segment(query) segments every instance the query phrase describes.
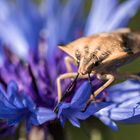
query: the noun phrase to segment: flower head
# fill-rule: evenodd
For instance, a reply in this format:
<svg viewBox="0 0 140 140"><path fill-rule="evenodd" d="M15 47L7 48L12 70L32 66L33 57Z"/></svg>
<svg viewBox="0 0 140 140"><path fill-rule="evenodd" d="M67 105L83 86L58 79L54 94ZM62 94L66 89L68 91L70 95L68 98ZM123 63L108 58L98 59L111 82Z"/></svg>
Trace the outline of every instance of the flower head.
<svg viewBox="0 0 140 140"><path fill-rule="evenodd" d="M8 84L7 91L6 93L2 86L0 88L0 117L1 119L5 119L8 123L8 125L14 125L18 123L23 120L25 120L27 123L27 128L31 128L32 125L38 125L43 123L47 121L49 121L55 119L56 116L54 112L49 109L40 107L37 107L30 97L28 96L24 93L20 93L20 92L17 85L14 81L12 81Z"/></svg>
<svg viewBox="0 0 140 140"><path fill-rule="evenodd" d="M0 11L0 49L1 53L0 60L0 82L2 85L0 89L0 118L7 120L9 125L17 124L22 120L26 120L28 129L32 125L39 125L56 117L52 110L57 103L57 95L56 84L55 82L58 76L66 71L63 61L64 55L58 49L58 44L63 43L67 43L83 35L89 35L94 33L111 31L127 25L129 20L136 12L140 4L140 0L128 0L120 4L119 5L118 0L94 0L86 23L86 17L83 15L85 0L68 0L65 4L58 0L43 0L41 4L37 5L33 2L29 0L17 0L13 3L5 0L1 0L0 3L1 8ZM101 114L103 109L109 111L117 108L120 103L111 100L111 95L106 97L102 93L96 98L103 99L97 105L92 102L85 112L80 111L85 107L91 92L91 86L88 82L81 85L80 89L75 88L75 95L71 98L69 102L64 101L59 104L58 117L61 121L63 125L68 118L74 126L79 126L78 118L82 120L92 115L94 115L98 117L108 125L117 128L114 122L116 120L105 113ZM92 88L95 90L102 85L102 81L94 85L97 80L95 77ZM125 120L133 116L130 112L126 117L118 120ZM62 89L65 89L66 83L62 85ZM130 110L136 105L132 103L132 107ZM9 90L5 92L4 88ZM126 101L123 99L122 104ZM109 93L114 91L109 90Z"/></svg>

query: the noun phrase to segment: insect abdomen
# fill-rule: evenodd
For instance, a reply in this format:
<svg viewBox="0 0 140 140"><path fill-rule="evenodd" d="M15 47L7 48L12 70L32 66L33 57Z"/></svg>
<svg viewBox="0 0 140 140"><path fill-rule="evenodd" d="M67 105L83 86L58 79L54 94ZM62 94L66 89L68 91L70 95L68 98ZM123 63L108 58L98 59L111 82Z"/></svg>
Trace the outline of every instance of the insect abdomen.
<svg viewBox="0 0 140 140"><path fill-rule="evenodd" d="M129 52L127 53L132 54L130 53L135 54L140 52L140 34L139 33L131 32L130 33L124 34L123 33L122 38L124 45L123 43L124 47L124 51Z"/></svg>

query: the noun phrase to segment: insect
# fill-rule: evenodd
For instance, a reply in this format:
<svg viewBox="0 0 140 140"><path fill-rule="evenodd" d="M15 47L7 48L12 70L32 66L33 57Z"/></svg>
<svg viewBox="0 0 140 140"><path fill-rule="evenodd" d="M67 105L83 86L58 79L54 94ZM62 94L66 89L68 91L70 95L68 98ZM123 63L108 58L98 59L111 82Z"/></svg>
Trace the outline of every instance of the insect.
<svg viewBox="0 0 140 140"><path fill-rule="evenodd" d="M126 79L130 78L140 80L140 77L134 74L120 74L118 71L119 68L124 65L129 63L135 59L140 56L140 34L135 32L133 32L128 28L124 28L108 33L102 33L86 37L83 37L72 42L64 46L60 46L58 47L69 55L65 57L65 62L68 73L65 73L59 76L57 80L58 96L58 102L60 102L62 97L61 84L61 80L68 78L74 78L77 76L78 80L80 78L88 78L92 75L96 74L98 79L104 80L106 81L103 86L102 86L93 93L94 96L90 96L90 101L93 101L96 96L102 91L110 85L112 84L115 79ZM71 65L72 63L78 66L78 70L77 72L73 72Z"/></svg>

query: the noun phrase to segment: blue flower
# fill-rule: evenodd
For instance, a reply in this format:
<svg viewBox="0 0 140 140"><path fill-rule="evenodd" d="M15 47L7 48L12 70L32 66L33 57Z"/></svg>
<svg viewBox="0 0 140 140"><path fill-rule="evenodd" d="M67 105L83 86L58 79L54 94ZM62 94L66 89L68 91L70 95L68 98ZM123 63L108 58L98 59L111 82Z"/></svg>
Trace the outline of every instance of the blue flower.
<svg viewBox="0 0 140 140"><path fill-rule="evenodd" d="M64 126L65 123L68 119L74 126L79 127L80 127L80 124L78 120L79 119L83 120L84 119L88 117L89 116L88 113L90 112L82 113L82 112L85 108L92 91L92 87L90 83L89 82L85 82L76 92L74 96L70 102L69 103L63 102L60 103L58 107L59 111L58 109L58 117L60 120L62 125Z"/></svg>
<svg viewBox="0 0 140 140"><path fill-rule="evenodd" d="M0 118L6 119L11 126L18 123L22 120L26 120L28 129L32 125L38 125L55 118L55 115L52 111L56 103L57 97L57 92L55 82L57 77L66 71L62 59L64 58L64 54L58 50L58 44L63 43L67 43L83 35L88 35L99 32L107 31L111 31L127 25L129 20L136 12L140 4L139 0L128 0L121 4L119 4L117 0L94 0L94 6L92 5L87 22L83 13L85 1L83 0L69 0L65 3L62 3L58 0L43 0L40 5L37 5L33 2L29 0L16 0L14 4L7 0L0 0L0 49L1 53L0 60L0 82L4 88L8 87L6 94L2 87L0 89L1 93L0 98L1 111L0 112ZM65 123L66 119L70 120L73 125L79 126L78 118L79 119L83 120L101 110L115 103L111 100L99 105L99 106L92 105L84 112L80 112L85 106L88 99L91 93L91 85L84 83L75 94L70 103L64 102L60 103L58 116L63 124ZM8 83L12 80L16 81L17 85L14 82ZM94 113L90 108L94 107ZM67 86L64 83L63 89ZM24 93L20 93L19 91L24 91ZM9 112L5 112L6 109ZM17 84L19 88L18 91ZM5 114L9 113L9 115Z"/></svg>
<svg viewBox="0 0 140 140"><path fill-rule="evenodd" d="M96 112L91 112L91 115L98 117L102 122L114 130L118 130L117 124L115 123L139 123L140 111L140 82L138 81L133 80L129 80L124 82L113 86L106 90L109 93L107 97L106 95L106 100L104 103L102 102L98 104L97 102L96 105L93 103L88 107L93 109L91 110L95 110L95 108L100 108L98 111ZM107 104L107 106L105 106L102 108L99 107L103 104Z"/></svg>
<svg viewBox="0 0 140 140"><path fill-rule="evenodd" d="M96 100L92 102L86 110L85 112L82 112L91 94L91 90L86 90L90 88L90 84L84 83L77 91L70 103L63 102L59 104L59 110L58 117L59 117L62 124L63 125L68 119L75 127L80 127L80 124L78 120L84 120L88 118L89 117L94 116L98 118L106 125L115 131L119 130L118 129L117 123L140 123L140 82L135 80L127 80L126 82L120 83L109 88L105 91L109 94L103 96L99 96ZM82 99L82 104L78 104ZM85 96L85 92L89 96ZM75 104L73 104L73 99L75 102ZM84 96L87 98L83 98ZM102 95L103 93L99 94Z"/></svg>
<svg viewBox="0 0 140 140"><path fill-rule="evenodd" d="M30 129L32 125L39 125L47 121L49 121L55 119L56 116L54 112L49 109L40 107L36 107L35 103L33 102L31 98L24 93L20 92L17 85L14 81L12 81L8 84L7 91L6 93L4 89L1 85L0 88L0 118L6 120L8 123L8 125L13 125L17 124L21 121L25 120L27 124L27 128Z"/></svg>

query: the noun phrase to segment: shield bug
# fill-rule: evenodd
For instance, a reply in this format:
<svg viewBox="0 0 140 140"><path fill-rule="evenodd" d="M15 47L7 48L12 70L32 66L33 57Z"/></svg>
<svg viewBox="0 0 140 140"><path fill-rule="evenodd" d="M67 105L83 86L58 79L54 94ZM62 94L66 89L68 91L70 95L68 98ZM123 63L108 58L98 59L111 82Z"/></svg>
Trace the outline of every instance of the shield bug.
<svg viewBox="0 0 140 140"><path fill-rule="evenodd" d="M140 34L132 31L131 30L127 28L122 28L124 29L120 29L113 32L105 33L101 33L94 35L86 37L83 37L63 46L59 46L59 48L68 54L70 56L66 56L65 61L65 62L68 72L59 76L57 80L58 96L58 101L60 101L62 97L61 88L61 80L68 78L75 78L76 76L79 78L87 78L91 75L97 74L97 78L107 81L103 85L92 94L95 96L91 96L91 100L107 87L116 79L124 79L131 78L140 80L140 77L134 74L120 74L117 70L122 66L129 63L138 57L139 57L140 53ZM78 66L78 70L77 73L72 71L71 63L72 63Z"/></svg>

